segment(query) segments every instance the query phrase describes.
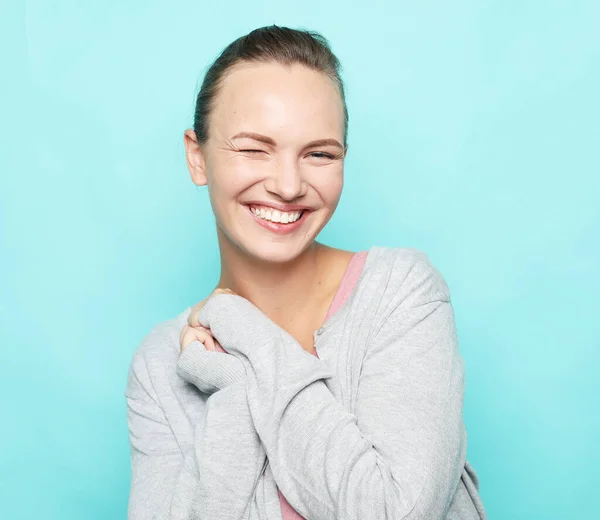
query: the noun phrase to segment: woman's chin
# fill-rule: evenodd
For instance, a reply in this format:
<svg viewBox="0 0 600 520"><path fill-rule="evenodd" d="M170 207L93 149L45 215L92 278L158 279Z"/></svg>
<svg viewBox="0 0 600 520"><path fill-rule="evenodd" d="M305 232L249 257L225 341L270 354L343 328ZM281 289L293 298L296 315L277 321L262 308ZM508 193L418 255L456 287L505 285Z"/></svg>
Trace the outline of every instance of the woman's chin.
<svg viewBox="0 0 600 520"><path fill-rule="evenodd" d="M285 264L293 261L305 251L310 244L301 243L294 241L269 242L262 240L258 240L245 248L250 255L256 259L266 263L279 264Z"/></svg>

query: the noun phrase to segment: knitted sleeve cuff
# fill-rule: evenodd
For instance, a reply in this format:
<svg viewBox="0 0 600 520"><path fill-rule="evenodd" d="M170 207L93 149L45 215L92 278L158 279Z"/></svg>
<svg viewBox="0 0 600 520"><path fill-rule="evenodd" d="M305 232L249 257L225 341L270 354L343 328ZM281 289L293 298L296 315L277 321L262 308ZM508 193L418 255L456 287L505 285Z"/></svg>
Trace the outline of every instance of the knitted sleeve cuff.
<svg viewBox="0 0 600 520"><path fill-rule="evenodd" d="M207 393L213 393L245 378L246 374L243 364L239 359L230 354L206 350L203 344L199 341L194 341L188 345L180 356L177 363L177 374L188 382L195 385L200 390Z"/></svg>

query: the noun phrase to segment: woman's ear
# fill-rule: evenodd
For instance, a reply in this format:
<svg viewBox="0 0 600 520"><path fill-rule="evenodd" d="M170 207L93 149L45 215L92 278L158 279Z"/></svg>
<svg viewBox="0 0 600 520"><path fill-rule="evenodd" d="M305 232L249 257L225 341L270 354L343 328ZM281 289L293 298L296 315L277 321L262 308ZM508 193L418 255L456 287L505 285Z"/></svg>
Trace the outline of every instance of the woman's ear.
<svg viewBox="0 0 600 520"><path fill-rule="evenodd" d="M190 173L192 181L197 185L200 186L206 185L208 181L206 173L206 161L202 150L197 140L195 132L191 129L187 129L184 134L184 142L186 153L186 158L188 169Z"/></svg>

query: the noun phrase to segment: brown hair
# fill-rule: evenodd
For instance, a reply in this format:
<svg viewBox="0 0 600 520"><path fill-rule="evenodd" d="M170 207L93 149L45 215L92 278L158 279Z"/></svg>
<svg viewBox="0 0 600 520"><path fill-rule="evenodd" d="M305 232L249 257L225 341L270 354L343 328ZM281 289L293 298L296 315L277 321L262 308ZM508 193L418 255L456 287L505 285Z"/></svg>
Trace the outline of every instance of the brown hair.
<svg viewBox="0 0 600 520"><path fill-rule="evenodd" d="M314 31L300 30L272 25L256 29L234 41L226 47L206 72L203 82L197 97L194 118L194 129L198 143L204 144L208 138L208 119L221 83L226 73L236 64L242 62L275 62L288 66L296 63L325 74L337 84L344 110L344 147L347 143L348 117L344 85L340 75L342 65L333 53L326 38Z"/></svg>

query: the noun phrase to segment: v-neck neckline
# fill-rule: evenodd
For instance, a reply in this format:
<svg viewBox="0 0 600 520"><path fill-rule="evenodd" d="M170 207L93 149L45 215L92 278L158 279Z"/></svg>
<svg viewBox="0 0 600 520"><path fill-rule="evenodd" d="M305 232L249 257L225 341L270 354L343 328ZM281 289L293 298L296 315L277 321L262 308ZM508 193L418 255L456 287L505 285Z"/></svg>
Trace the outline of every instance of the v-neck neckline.
<svg viewBox="0 0 600 520"><path fill-rule="evenodd" d="M355 257L353 256L348 264L347 268L337 289L326 315L327 317L322 325L314 332L313 337L316 341L316 336L320 336L334 325L346 314L351 302L354 298L363 279L368 266L371 262L374 255L375 248L374 246L367 250L367 254L360 274L350 293L338 309L331 315L329 315L330 310L337 298L339 294L342 290L347 278L350 273L350 266ZM359 253L358 251L355 255Z"/></svg>

